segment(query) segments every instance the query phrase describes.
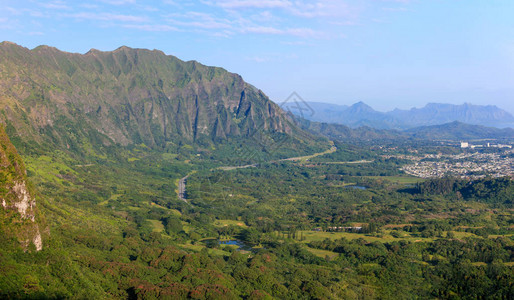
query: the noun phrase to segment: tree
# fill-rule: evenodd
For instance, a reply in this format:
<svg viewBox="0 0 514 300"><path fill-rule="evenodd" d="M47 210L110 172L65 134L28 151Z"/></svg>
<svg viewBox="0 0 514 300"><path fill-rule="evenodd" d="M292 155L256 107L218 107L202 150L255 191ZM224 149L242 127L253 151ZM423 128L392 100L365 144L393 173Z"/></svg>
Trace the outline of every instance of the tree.
<svg viewBox="0 0 514 300"><path fill-rule="evenodd" d="M164 220L165 229L168 234L176 234L182 231L183 231L183 227L181 221L178 219L174 217L169 217Z"/></svg>

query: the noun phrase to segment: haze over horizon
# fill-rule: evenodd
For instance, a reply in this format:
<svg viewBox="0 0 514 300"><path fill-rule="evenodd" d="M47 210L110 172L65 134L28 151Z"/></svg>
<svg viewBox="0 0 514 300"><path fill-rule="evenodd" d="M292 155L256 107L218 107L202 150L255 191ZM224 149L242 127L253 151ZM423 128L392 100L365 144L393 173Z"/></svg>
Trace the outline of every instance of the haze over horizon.
<svg viewBox="0 0 514 300"><path fill-rule="evenodd" d="M478 1L454 2L403 0L355 1L330 0L302 1L278 0L250 1L217 0L207 1L154 1L151 5L139 0L104 0L77 2L69 1L7 1L2 2L3 8L0 12L0 40L10 41L32 49L42 44L56 47L64 51L84 53L93 48L106 51L115 49L123 45L140 48L158 49L184 60L196 60L204 64L218 66L242 75L245 80L262 90L273 100L279 103L295 91L308 101L349 105L361 101L380 111L389 111L395 108L406 109L422 107L431 102L456 104L495 105L514 114L514 19L510 16L514 8L514 3L509 1Z"/></svg>

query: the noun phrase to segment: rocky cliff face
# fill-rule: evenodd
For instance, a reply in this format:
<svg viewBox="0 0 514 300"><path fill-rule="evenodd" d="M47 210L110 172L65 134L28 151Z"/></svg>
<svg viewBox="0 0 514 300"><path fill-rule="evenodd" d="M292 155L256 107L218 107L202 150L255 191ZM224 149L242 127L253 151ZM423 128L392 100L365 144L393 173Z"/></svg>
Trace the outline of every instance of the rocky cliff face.
<svg viewBox="0 0 514 300"><path fill-rule="evenodd" d="M0 232L5 241L17 241L25 251L33 247L37 251L42 250L43 246L41 235L38 223L38 212L36 208L36 200L30 186L27 181L25 169L24 165L16 150L10 141L2 126L0 126L0 200L1 204L0 213Z"/></svg>
<svg viewBox="0 0 514 300"><path fill-rule="evenodd" d="M181 141L192 142L203 139L226 139L230 137L247 136L259 129L273 133L290 133L298 129L276 104L272 102L259 90L244 82L240 76L215 67L208 67L194 61L185 62L161 52L123 47L111 52L92 50L83 55L62 52L54 48L43 46L30 50L8 42L2 42L0 46L0 111L0 120L7 124L10 133L15 131L17 136L26 137L32 141L39 141L44 138L69 149L86 141L102 145L118 144L123 145L144 143L151 147L165 147L167 143Z"/></svg>

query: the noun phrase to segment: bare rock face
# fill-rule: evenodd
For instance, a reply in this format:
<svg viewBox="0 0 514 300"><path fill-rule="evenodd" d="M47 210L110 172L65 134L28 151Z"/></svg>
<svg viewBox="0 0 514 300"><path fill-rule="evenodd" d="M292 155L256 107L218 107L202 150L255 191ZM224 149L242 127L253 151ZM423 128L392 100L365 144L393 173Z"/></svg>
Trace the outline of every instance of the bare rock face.
<svg viewBox="0 0 514 300"><path fill-rule="evenodd" d="M0 200L2 208L0 208L0 226L2 226L2 233L9 239L13 239L18 241L20 246L26 251L33 245L36 251L42 250L43 244L38 222L38 213L36 207L36 200L30 186L27 182L25 168L21 159L16 150L10 141L2 126L0 126Z"/></svg>

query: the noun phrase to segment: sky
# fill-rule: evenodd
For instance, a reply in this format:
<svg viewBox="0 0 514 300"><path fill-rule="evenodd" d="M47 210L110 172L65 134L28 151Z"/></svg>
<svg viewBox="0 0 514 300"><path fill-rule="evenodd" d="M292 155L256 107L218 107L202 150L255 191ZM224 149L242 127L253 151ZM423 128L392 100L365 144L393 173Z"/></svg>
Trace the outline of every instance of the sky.
<svg viewBox="0 0 514 300"><path fill-rule="evenodd" d="M209 0L191 1L166 0L144 1L140 0L22 1L0 0L0 40L13 42L31 49L43 44L56 47L64 51L84 53L93 48L105 51L111 51L123 45L137 48L158 49L184 60L195 60L207 65L218 66L239 74L248 82L262 90L275 102L281 103L293 92L297 92L304 100L348 105L362 101L380 111L421 107L430 102L460 104L496 105L514 114L514 0L313 0L309 1L283 0Z"/></svg>

